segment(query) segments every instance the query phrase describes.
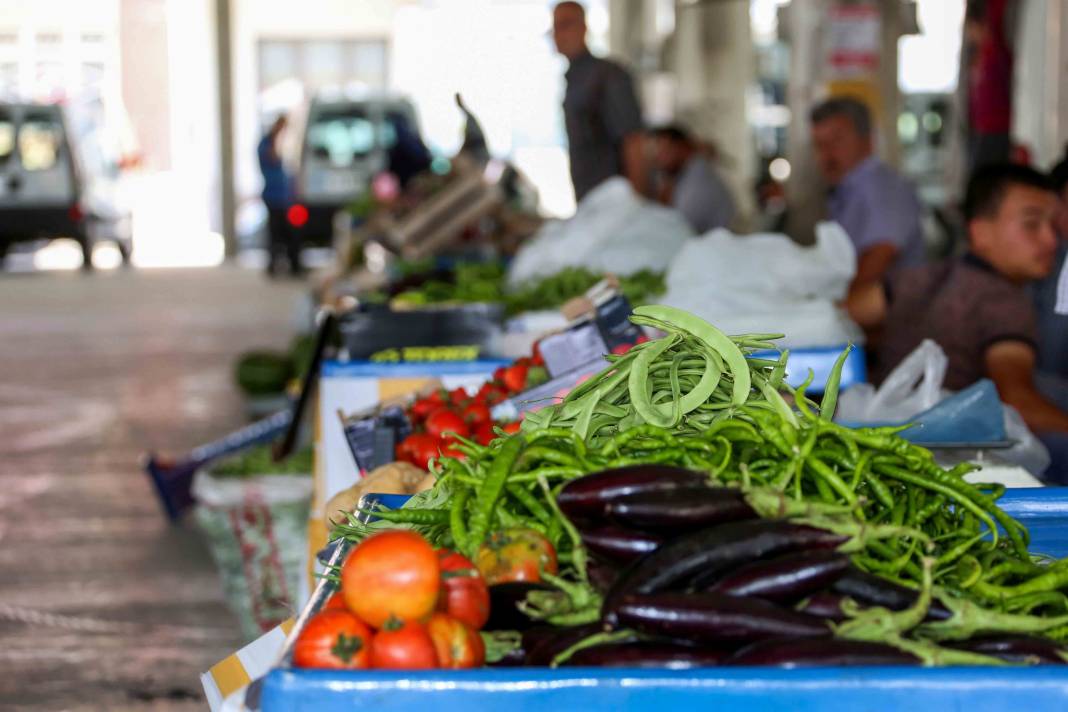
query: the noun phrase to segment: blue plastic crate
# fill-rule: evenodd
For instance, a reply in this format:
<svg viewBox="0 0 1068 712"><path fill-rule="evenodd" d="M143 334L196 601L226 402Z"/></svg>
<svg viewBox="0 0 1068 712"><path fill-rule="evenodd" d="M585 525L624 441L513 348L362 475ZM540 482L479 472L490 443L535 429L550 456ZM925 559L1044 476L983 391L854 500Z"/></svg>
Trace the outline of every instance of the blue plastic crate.
<svg viewBox="0 0 1068 712"><path fill-rule="evenodd" d="M1022 668L833 667L790 670L771 668L709 668L679 671L617 668L508 668L462 671L394 672L342 672L277 668L266 677L261 699L263 712L300 711L328 712L357 709L392 710L432 710L436 712L505 712L595 710L655 712L707 709L752 712L858 712L894 710L953 712L1000 712L1013 709L1068 710L1068 665ZM1009 490L1000 502L1005 510L1025 523L1032 533L1031 551L1057 556L1068 556L1068 488Z"/></svg>

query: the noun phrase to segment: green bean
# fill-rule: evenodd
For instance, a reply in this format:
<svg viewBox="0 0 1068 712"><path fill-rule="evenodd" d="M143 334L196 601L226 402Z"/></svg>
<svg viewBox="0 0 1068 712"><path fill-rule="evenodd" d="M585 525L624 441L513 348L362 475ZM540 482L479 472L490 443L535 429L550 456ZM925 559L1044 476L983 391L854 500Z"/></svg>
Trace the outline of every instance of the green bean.
<svg viewBox="0 0 1068 712"><path fill-rule="evenodd" d="M740 349L722 332L706 322L680 309L661 305L659 306L642 306L634 309L632 321L639 324L643 323L659 328L664 327L668 331L683 330L701 340L717 353L726 363L733 378L732 401L738 405L745 403L749 396L751 385L749 367Z"/></svg>

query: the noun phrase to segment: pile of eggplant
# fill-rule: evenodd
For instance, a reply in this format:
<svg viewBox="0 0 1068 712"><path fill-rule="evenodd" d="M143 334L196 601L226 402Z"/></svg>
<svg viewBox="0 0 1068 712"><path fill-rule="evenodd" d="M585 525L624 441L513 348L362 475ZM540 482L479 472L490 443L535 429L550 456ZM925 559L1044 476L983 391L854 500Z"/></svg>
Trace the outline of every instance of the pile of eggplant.
<svg viewBox="0 0 1068 712"><path fill-rule="evenodd" d="M577 530L590 560L590 581L598 588L602 600L597 621L566 627L541 625L522 614L522 602L532 589L548 589L546 584L507 584L491 588L491 619L486 629L521 630L523 645L501 664L688 668L718 665L768 665L784 667L920 664L925 661L904 648L879 641L837 637L835 627L865 608L903 611L915 605L920 592L857 569L847 555L837 551L847 537L790 520L759 518L740 489L710 486L704 473L658 465L637 465L598 472L569 482L556 495L557 504ZM1064 663L1063 651L1053 640L1029 635L1010 634L969 638L946 645L1011 663ZM946 621L953 614L936 599L926 610L926 621Z"/></svg>

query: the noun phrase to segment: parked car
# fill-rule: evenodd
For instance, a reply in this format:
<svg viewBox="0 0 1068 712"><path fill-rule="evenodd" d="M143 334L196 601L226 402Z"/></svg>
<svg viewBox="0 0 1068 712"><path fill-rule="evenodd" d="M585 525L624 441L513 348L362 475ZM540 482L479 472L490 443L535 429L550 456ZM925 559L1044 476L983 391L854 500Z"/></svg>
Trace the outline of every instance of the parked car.
<svg viewBox="0 0 1068 712"><path fill-rule="evenodd" d="M378 173L396 168L398 136L404 135L424 150L414 108L407 99L388 95L350 95L338 93L317 96L310 103L302 124L298 121L297 127L301 138L296 172L295 201L288 214L290 225L298 230L305 245L330 246L332 237L334 215L369 190L372 180Z"/></svg>
<svg viewBox="0 0 1068 712"><path fill-rule="evenodd" d="M129 263L132 253L131 210L124 204L119 184L119 156L105 126L92 109L58 104L0 103L0 261L13 244L44 239L73 238L82 247L85 269L91 269L92 246L103 241L116 243L125 265Z"/></svg>

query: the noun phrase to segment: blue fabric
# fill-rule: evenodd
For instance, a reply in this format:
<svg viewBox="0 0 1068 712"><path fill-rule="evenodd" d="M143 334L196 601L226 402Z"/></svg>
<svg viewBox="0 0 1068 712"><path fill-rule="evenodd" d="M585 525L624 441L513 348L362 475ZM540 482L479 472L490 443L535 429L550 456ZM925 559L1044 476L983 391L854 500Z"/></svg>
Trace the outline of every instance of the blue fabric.
<svg viewBox="0 0 1068 712"><path fill-rule="evenodd" d="M920 218L921 206L914 188L891 168L873 156L868 158L851 171L833 191L829 201L829 214L832 220L838 222L850 237L859 255L866 250L880 243L891 243L900 251L893 265L894 270L923 263L925 255Z"/></svg>
<svg viewBox="0 0 1068 712"><path fill-rule="evenodd" d="M272 137L268 135L262 138L258 146L257 151L260 169L263 176L264 184L261 195L264 202L268 207L279 208L288 207L291 197L289 177L286 173L282 160L272 152Z"/></svg>

